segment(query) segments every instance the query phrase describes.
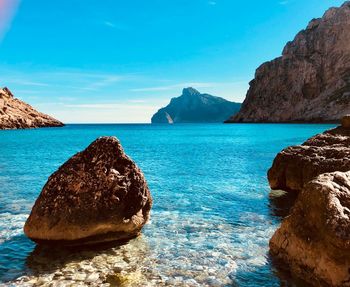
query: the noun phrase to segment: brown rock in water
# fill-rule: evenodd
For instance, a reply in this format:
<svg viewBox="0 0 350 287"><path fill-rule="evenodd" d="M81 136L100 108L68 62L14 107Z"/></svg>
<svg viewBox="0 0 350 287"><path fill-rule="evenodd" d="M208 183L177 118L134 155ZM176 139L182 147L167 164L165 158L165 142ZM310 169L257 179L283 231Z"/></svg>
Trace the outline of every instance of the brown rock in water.
<svg viewBox="0 0 350 287"><path fill-rule="evenodd" d="M306 28L297 34L293 41L287 43L283 51L282 56L261 65L256 71L255 78L251 82L246 98L239 113L229 119L228 122L323 122L336 121L342 116L350 113L350 2L346 1L340 8L331 8L321 18L312 20Z"/></svg>
<svg viewBox="0 0 350 287"><path fill-rule="evenodd" d="M83 151L76 154L60 167L55 173L51 175L35 203L31 213L24 226L24 232L29 238L39 243L53 243L58 242L69 245L98 243L102 242L129 239L138 235L141 229L148 219L152 203L150 192L141 170L135 164L124 152L118 140L113 137L101 137L96 140Z"/></svg>
<svg viewBox="0 0 350 287"><path fill-rule="evenodd" d="M290 215L283 221L281 226L275 233L270 241L270 251L274 258L284 262L292 274L304 279L314 286L350 286L350 173L335 172L322 174L307 184L299 195Z"/></svg>
<svg viewBox="0 0 350 287"><path fill-rule="evenodd" d="M301 145L289 147L280 152L275 158L272 166L268 172L268 179L272 189L280 189L288 191L294 191L298 192L302 190L303 186L315 177L323 173L337 171L346 171L350 170L350 129L340 127L336 128L317 135L309 139Z"/></svg>
<svg viewBox="0 0 350 287"><path fill-rule="evenodd" d="M0 130L5 129L24 129L28 128L51 127L58 127L63 126L63 123L45 114L39 112L29 105L22 101L15 98L8 88L4 88L0 90Z"/></svg>

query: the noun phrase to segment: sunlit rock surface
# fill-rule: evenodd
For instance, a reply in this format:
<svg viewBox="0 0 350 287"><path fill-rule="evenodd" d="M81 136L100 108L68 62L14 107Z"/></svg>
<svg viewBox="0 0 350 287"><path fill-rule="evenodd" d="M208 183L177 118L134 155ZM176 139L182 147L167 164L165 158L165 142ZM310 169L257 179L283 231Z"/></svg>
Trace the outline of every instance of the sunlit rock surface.
<svg viewBox="0 0 350 287"><path fill-rule="evenodd" d="M32 107L24 102L14 97L10 90L6 88L2 88L0 91L0 129L24 129L28 128L51 127L58 127L63 126L63 123L47 115L37 111Z"/></svg>
<svg viewBox="0 0 350 287"><path fill-rule="evenodd" d="M49 179L36 202L23 230L27 236L38 243L47 243L56 242L69 245L89 244L109 241L129 239L138 235L142 227L148 221L152 201L149 189L141 171L136 165L124 152L118 140L113 137L101 137L96 140L83 151L75 155L60 167Z"/></svg>
<svg viewBox="0 0 350 287"><path fill-rule="evenodd" d="M275 158L272 166L268 172L268 179L272 189L279 189L299 192L303 187L307 183L315 177L323 173L337 171L346 171L350 170L350 129L340 126L336 128L317 135L309 139L301 145L293 146L287 148L280 152Z"/></svg>
<svg viewBox="0 0 350 287"><path fill-rule="evenodd" d="M350 172L335 172L322 174L307 184L299 195L290 215L283 221L281 226L273 236L270 242L270 251L274 258L280 260L287 265L290 271L315 286L350 286L350 208Z"/></svg>
<svg viewBox="0 0 350 287"><path fill-rule="evenodd" d="M312 20L306 28L297 34L293 41L287 43L283 51L282 56L263 64L256 70L255 77L250 83L250 87L245 100L239 113L230 118L229 122L321 122L336 121L342 116L350 112L350 2L346 1L340 8L330 8L321 18Z"/></svg>

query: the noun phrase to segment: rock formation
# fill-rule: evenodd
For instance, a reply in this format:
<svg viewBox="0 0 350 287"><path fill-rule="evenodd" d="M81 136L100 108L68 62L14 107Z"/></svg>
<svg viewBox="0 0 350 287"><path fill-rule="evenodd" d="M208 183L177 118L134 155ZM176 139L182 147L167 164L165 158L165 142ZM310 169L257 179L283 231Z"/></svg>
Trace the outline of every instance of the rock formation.
<svg viewBox="0 0 350 287"><path fill-rule="evenodd" d="M270 241L270 253L277 262L282 262L282 266L286 265L292 274L305 280L315 286L350 286L350 138L349 116L343 116L342 125L311 138L301 145L289 147L285 149L277 155L268 174L269 183L272 189L285 190L297 196L295 203L289 216L285 217L280 227L275 233Z"/></svg>
<svg viewBox="0 0 350 287"><path fill-rule="evenodd" d="M28 128L51 127L56 127L63 126L63 123L45 114L41 113L37 111L32 107L24 102L15 98L8 88L4 88L0 90L0 129L24 129Z"/></svg>
<svg viewBox="0 0 350 287"><path fill-rule="evenodd" d="M290 215L283 221L281 226L273 236L270 242L270 251L274 258L282 261L288 265L288 269L294 274L315 286L350 286L350 176L350 172L335 172L322 174L306 184L302 191L299 195Z"/></svg>
<svg viewBox="0 0 350 287"><path fill-rule="evenodd" d="M350 2L346 1L340 8L331 8L319 19L313 19L308 25L306 29L298 33L293 41L286 44L281 57L263 64L256 70L255 79L250 82L250 86L245 100L239 113L230 118L227 122L331 122L336 121L345 114L350 113Z"/></svg>
<svg viewBox="0 0 350 287"><path fill-rule="evenodd" d="M148 219L152 203L150 192L141 170L135 164L124 152L118 140L113 137L101 137L96 140L83 151L76 154L65 163L53 174L49 178L40 195L36 201L31 213L24 226L24 232L32 240L39 243L53 243L57 242L68 245L83 244L91 244L109 241L129 239L138 235L141 229Z"/></svg>
<svg viewBox="0 0 350 287"><path fill-rule="evenodd" d="M165 107L160 109L151 119L152 123L197 123L204 122L202 123L222 122L240 109L241 104L228 101L222 98L213 96L208 94L203 94L192 88L183 89L182 96L171 99L170 103Z"/></svg>
<svg viewBox="0 0 350 287"><path fill-rule="evenodd" d="M288 191L300 191L304 185L318 175L328 172L339 171L346 171L350 170L350 129L340 126L336 128L317 135L309 139L301 145L289 147L280 152L275 158L272 166L268 172L268 179L272 189L280 189Z"/></svg>

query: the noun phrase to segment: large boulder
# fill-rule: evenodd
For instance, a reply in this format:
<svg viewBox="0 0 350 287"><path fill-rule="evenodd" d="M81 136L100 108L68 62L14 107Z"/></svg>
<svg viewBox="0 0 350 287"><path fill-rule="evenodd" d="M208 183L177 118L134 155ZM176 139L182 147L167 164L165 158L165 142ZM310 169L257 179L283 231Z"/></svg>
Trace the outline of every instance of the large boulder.
<svg viewBox="0 0 350 287"><path fill-rule="evenodd" d="M337 171L346 171L350 170L350 129L340 126L336 128L317 135L309 139L301 145L289 147L280 152L275 158L272 166L268 172L268 179L272 189L280 189L288 191L295 191L299 192L303 187L307 183L315 177L323 173Z"/></svg>
<svg viewBox="0 0 350 287"><path fill-rule="evenodd" d="M291 272L295 275L302 278L315 286L350 286L350 172L335 172L320 175L307 184L299 195L290 215L283 221L281 226L275 233L270 241L270 251L275 259L283 261Z"/></svg>
<svg viewBox="0 0 350 287"><path fill-rule="evenodd" d="M129 239L138 235L141 229L148 219L152 203L151 195L144 177L141 171L137 166L124 152L118 140L113 137L100 137L83 151L76 154L60 167L55 173L51 175L35 203L31 213L24 226L24 232L29 238L38 243L45 243L56 242L69 245L98 243L102 242Z"/></svg>

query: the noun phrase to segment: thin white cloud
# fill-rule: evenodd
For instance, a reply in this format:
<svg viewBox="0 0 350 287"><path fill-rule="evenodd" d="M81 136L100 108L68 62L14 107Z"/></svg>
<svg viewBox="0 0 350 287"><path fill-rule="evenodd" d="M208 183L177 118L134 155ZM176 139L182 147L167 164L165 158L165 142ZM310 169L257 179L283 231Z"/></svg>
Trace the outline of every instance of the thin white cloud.
<svg viewBox="0 0 350 287"><path fill-rule="evenodd" d="M217 2L215 1L209 1L208 4L213 6L217 4Z"/></svg>
<svg viewBox="0 0 350 287"><path fill-rule="evenodd" d="M65 122L149 122L153 114L161 107L167 104L172 97L180 95L182 89L191 86L205 93L223 97L229 100L242 102L249 84L247 79L234 79L230 82L218 82L202 81L204 82L174 80L134 73L127 74L110 72L64 68L57 69L43 68L34 70L31 66L14 69L6 66L0 66L1 85L6 85L13 91L15 96L21 98L41 111L53 115Z"/></svg>
<svg viewBox="0 0 350 287"><path fill-rule="evenodd" d="M64 106L68 108L72 108L89 109L102 109L106 110L115 109L142 109L140 110L147 108L154 108L154 106L145 105L129 104L125 104L117 103L111 102L113 103L103 103L83 104L65 104Z"/></svg>
<svg viewBox="0 0 350 287"><path fill-rule="evenodd" d="M211 87L215 85L215 83L199 82L189 82L187 83L181 83L169 85L161 86L150 87L140 88L131 89L130 91L135 92L146 92L163 91L167 91L171 90L184 88L189 87L202 88L207 87Z"/></svg>
<svg viewBox="0 0 350 287"><path fill-rule="evenodd" d="M122 31L128 30L131 28L128 26L124 25L120 23L116 23L111 21L105 20L107 21L103 21L102 23L109 28Z"/></svg>
<svg viewBox="0 0 350 287"><path fill-rule="evenodd" d="M133 103L145 103L146 101L147 100L136 99L134 100L128 100L128 102Z"/></svg>
<svg viewBox="0 0 350 287"><path fill-rule="evenodd" d="M1 81L4 85L8 85L10 88L14 86L20 87L21 90L25 90L32 86L38 88L50 87L51 90L63 88L66 90L97 91L109 86L115 85L118 83L137 79L136 75L107 73L65 69L59 70L45 70L45 72L39 71L29 73L25 72L25 69L17 71L19 70L0 69Z"/></svg>
<svg viewBox="0 0 350 287"><path fill-rule="evenodd" d="M93 90L96 89L111 85L112 84L114 83L123 81L126 77L118 75L109 75L93 83L86 87L85 88Z"/></svg>
<svg viewBox="0 0 350 287"><path fill-rule="evenodd" d="M282 0L284 1L280 1L279 4L281 5L285 5L289 4L289 1L287 0Z"/></svg>
<svg viewBox="0 0 350 287"><path fill-rule="evenodd" d="M113 23L109 21L104 21L104 25L105 25L112 28L116 28L116 25Z"/></svg>
<svg viewBox="0 0 350 287"><path fill-rule="evenodd" d="M36 82L20 79L9 79L7 82L7 83L12 84L17 84L23 86L31 86L42 87L46 87L50 86L50 85L46 83Z"/></svg>

